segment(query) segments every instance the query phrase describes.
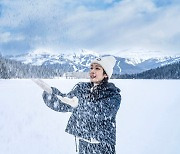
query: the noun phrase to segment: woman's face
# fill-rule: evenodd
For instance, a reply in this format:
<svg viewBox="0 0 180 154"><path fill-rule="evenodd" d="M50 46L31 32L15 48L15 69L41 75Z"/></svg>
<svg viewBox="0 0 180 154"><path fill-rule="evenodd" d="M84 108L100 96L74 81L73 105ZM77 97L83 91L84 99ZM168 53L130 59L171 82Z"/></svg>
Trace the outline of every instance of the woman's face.
<svg viewBox="0 0 180 154"><path fill-rule="evenodd" d="M103 68L101 67L102 66L96 63L92 63L94 64L91 64L90 69L89 76L90 74L90 81L94 83L98 84L106 77L108 76L105 74L103 74Z"/></svg>

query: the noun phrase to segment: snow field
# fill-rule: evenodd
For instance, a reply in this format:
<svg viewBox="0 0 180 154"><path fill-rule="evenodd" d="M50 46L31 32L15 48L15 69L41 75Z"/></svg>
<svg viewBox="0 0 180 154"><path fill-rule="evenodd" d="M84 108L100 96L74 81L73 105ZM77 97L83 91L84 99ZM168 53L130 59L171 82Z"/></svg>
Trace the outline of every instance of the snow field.
<svg viewBox="0 0 180 154"><path fill-rule="evenodd" d="M110 81L116 84L115 85L121 89L122 100L120 108L117 115L117 143L116 148L117 154L157 154L161 153L166 154L179 154L180 150L180 119L179 121L180 113L180 80L114 80L116 79ZM75 154L75 146L74 137L64 132L66 125L71 113L59 113L50 109L44 104L41 96L43 91L29 79L14 79L12 80L0 80L0 153L5 154L37 154L41 153L48 154ZM57 87L60 90L65 93L70 91L76 83L83 81L87 81L89 80L63 79L44 79L49 85Z"/></svg>

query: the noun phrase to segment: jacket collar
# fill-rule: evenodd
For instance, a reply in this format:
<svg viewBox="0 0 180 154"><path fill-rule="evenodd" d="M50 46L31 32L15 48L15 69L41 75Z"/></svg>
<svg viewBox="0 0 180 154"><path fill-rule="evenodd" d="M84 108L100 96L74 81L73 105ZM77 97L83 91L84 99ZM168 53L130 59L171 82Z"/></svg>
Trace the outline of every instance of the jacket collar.
<svg viewBox="0 0 180 154"><path fill-rule="evenodd" d="M93 82L89 83L89 87L91 92L92 98L93 96L96 100L99 99L110 97L111 97L118 94L119 96L120 89L116 87L113 83L105 82L103 82L98 85L94 87L93 88L94 84L92 83Z"/></svg>

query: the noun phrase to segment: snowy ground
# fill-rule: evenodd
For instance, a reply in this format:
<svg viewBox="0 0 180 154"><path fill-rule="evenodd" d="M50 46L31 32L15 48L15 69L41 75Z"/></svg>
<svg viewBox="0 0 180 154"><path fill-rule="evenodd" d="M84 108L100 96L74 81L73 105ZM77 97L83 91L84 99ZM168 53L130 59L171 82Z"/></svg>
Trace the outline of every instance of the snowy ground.
<svg viewBox="0 0 180 154"><path fill-rule="evenodd" d="M117 154L180 154L180 80L110 80L113 82L121 89L122 101L120 109L117 116L117 143L116 148ZM59 113L51 110L44 104L41 96L42 90L30 80L24 80L0 80L0 153L5 154L75 154L75 146L74 137L64 132L70 113ZM68 92L78 82L83 80L52 79L54 80L43 80L51 85L57 87L63 92Z"/></svg>

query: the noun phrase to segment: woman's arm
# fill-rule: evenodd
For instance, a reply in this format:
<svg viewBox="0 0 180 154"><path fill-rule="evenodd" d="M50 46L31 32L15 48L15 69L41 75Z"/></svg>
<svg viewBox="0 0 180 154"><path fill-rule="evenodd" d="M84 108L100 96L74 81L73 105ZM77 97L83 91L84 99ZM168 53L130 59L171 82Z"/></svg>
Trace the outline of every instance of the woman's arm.
<svg viewBox="0 0 180 154"><path fill-rule="evenodd" d="M78 89L77 88L79 87L78 84L67 94L62 94L57 88L53 87L51 87L52 91L53 92L49 93L45 91L44 91L43 95L43 99L46 105L52 109L59 112L72 112L74 108L76 108L78 105L78 98L76 97Z"/></svg>
<svg viewBox="0 0 180 154"><path fill-rule="evenodd" d="M103 120L107 118L109 118L115 116L120 106L121 100L121 95L119 94L117 94L109 98L105 98L100 100L98 100L97 106L94 108L97 108L98 112L96 112L95 117L99 119L99 120Z"/></svg>
<svg viewBox="0 0 180 154"><path fill-rule="evenodd" d="M53 94L50 94L45 91L44 91L42 96L45 103L48 107L56 111L61 112L71 112L73 111L73 107L65 103L64 103L59 99L58 99L57 95Z"/></svg>

